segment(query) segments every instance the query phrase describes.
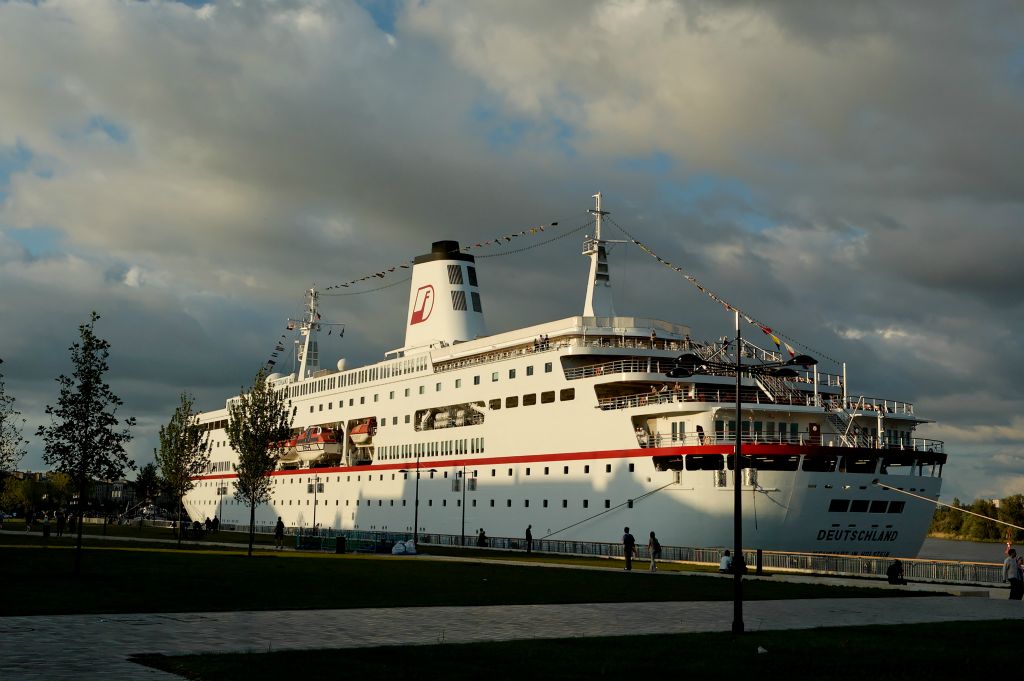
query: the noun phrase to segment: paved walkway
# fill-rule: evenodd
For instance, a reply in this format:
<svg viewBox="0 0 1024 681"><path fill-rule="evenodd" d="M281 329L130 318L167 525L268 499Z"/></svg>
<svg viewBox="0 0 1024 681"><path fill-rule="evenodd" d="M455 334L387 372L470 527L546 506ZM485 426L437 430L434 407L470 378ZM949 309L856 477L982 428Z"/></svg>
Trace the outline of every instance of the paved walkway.
<svg viewBox="0 0 1024 681"><path fill-rule="evenodd" d="M177 679L172 675L145 668L128 661L130 655L147 652L164 654L453 643L502 640L664 633L730 631L732 618L732 602L662 602L654 603L542 605L210 613L43 616L0 618L0 678L25 680L100 679L115 681L134 679ZM830 599L747 602L743 613L747 631L881 624L902 624L964 620L1019 619L1024 613L1021 603L991 599L939 596L914 598Z"/></svg>

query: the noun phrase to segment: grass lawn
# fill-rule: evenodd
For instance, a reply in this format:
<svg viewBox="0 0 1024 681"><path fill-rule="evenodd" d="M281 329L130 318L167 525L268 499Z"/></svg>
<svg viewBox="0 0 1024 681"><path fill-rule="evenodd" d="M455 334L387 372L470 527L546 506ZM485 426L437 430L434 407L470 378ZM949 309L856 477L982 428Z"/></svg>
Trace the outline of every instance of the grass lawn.
<svg viewBox="0 0 1024 681"><path fill-rule="evenodd" d="M304 681L344 678L401 680L444 677L445 681L519 679L659 678L710 679L728 678L846 680L977 679L1014 675L1019 667L1019 630L1004 621L836 628L756 633L736 637L723 633L590 638L331 650L203 655L171 657L156 655L139 656L135 661L195 679L238 681L279 680L300 673ZM759 655L758 646L768 651Z"/></svg>
<svg viewBox="0 0 1024 681"><path fill-rule="evenodd" d="M457 562L418 557L319 554L265 551L248 558L242 550L183 549L167 546L94 545L84 548L82 577L71 576L74 553L69 540L43 547L37 537L0 536L0 581L18 588L7 589L0 603L0 615L302 609L417 606L692 600L731 600L732 580L709 576L686 576L615 570L583 570L478 562ZM910 591L808 585L766 581L745 581L744 597L751 600L831 597L912 595ZM430 589L394 588L404 584L430 584ZM612 561L597 561L599 565L617 565Z"/></svg>
<svg viewBox="0 0 1024 681"><path fill-rule="evenodd" d="M87 537L124 537L145 540L149 539L176 540L173 530L167 528L148 526L141 526L137 524L121 525L107 525L87 523L83 525L83 540ZM248 533L220 530L216 532L204 533L203 538L199 540L187 540L187 543L217 542L248 543ZM8 519L4 521L4 530L24 531L24 519L18 519ZM256 533L254 541L256 545L273 546L273 535ZM37 521L33 526L33 531L25 535L40 538L42 533L42 525ZM76 533L65 530L64 538L75 537ZM51 522L51 537L55 538L56 528L55 524ZM294 537L287 537L290 546L294 546Z"/></svg>

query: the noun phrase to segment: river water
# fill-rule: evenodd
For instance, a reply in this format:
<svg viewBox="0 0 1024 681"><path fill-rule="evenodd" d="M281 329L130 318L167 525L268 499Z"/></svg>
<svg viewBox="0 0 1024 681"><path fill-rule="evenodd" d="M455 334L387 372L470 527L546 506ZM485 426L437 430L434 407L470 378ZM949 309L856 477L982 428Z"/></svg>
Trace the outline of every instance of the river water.
<svg viewBox="0 0 1024 681"><path fill-rule="evenodd" d="M922 559L950 560L955 561L994 563L1002 563L1005 558L1005 543L976 542L931 538L926 538L922 548L917 558ZM1019 553L1021 547L1016 547Z"/></svg>

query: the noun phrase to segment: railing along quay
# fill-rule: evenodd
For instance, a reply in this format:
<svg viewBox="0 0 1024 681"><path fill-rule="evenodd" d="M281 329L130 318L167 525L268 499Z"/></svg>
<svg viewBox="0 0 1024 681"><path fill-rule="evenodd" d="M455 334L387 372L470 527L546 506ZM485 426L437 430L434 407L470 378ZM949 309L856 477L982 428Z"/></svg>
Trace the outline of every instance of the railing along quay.
<svg viewBox="0 0 1024 681"><path fill-rule="evenodd" d="M885 579L888 566L898 557L883 557L768 551L761 551L762 568L768 571L876 579ZM899 557L902 563L905 578L912 582L929 582L954 585L1004 586L1001 563L980 563ZM323 529L315 534L308 528L288 527L286 533L298 548L335 552L338 537L346 537L348 550L372 550L410 539L410 532L395 532ZM533 540L533 552L585 557L624 558L622 543L542 539ZM724 548L669 546L663 544L661 560L718 566ZM525 552L525 539L516 537L487 537L487 549ZM422 533L419 540L422 546L462 546L463 538L458 535ZM749 575L754 574L757 558L757 550L745 549L744 556ZM248 532L248 526L223 522L219 529L225 531ZM464 548L476 548L476 534L464 536ZM171 522L144 520L143 526L169 527ZM646 545L639 545L638 561L650 560ZM273 534L272 525L257 525L257 534Z"/></svg>

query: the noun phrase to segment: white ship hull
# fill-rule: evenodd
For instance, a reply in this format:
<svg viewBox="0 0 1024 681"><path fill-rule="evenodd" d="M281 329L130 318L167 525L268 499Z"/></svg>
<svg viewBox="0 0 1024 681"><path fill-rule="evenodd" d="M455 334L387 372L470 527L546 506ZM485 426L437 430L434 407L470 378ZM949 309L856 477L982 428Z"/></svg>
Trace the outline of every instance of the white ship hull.
<svg viewBox="0 0 1024 681"><path fill-rule="evenodd" d="M734 483L731 460L735 438L735 377L710 371L673 379L666 374L681 351L722 357L729 347L691 342L688 327L647 318L583 316L486 337L467 300L480 311L473 260L450 242L438 242L431 254L415 260L407 344L380 363L348 370L310 370L304 354L299 372L271 381L290 399L296 432L319 426L336 432L339 450L328 467L312 460L272 473L272 501L256 509L256 524L270 527L280 516L289 527L392 532L411 536L416 515L420 534L475 535L481 527L491 536L522 537L528 524L537 539L616 542L627 525L641 540L654 530L664 546L725 547L733 542ZM742 514L744 547L753 549L916 556L929 526L933 506L875 484L882 483L934 501L939 497L944 456L941 442L917 439L913 430L922 422L907 403L848 396L843 375L807 371L769 384L752 374L742 376ZM232 464L237 461L224 433L229 413L223 408L200 417L211 438L211 473L199 477L185 504L193 519L219 516L222 523L249 525L249 509L232 497ZM307 336L320 326L314 291L302 331ZM594 267L589 295L601 285L604 268ZM442 310L451 286L453 310ZM595 263L604 250L592 248ZM439 317L445 326L429 327Z"/></svg>

